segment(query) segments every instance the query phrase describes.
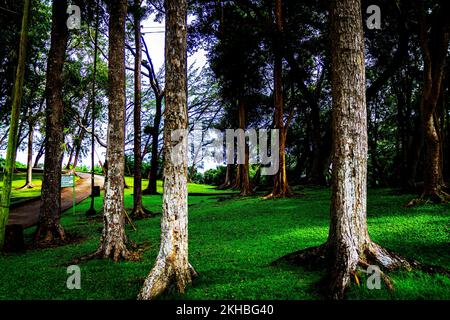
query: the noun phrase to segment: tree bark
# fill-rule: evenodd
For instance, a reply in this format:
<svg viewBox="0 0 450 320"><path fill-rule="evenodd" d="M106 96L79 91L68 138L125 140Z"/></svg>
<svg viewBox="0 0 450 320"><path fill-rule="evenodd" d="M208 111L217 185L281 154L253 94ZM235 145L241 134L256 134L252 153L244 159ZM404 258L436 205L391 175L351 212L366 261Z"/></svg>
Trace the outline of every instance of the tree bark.
<svg viewBox="0 0 450 320"><path fill-rule="evenodd" d="M331 5L332 93L333 142L332 157L333 172L332 177L332 191L331 218L328 239L326 243L318 247L305 249L281 258L298 263L304 263L310 260L326 262L329 268L329 286L327 296L331 299L342 299L358 266L366 268L370 264L377 264L389 270L399 267L410 267L409 263L404 259L384 249L371 241L367 230L366 211L367 161L368 148L366 103L365 92L364 37L363 33L360 0L334 0ZM386 280L390 287L390 282Z"/></svg>
<svg viewBox="0 0 450 320"><path fill-rule="evenodd" d="M52 19L51 44L48 58L47 71L46 96L47 107L46 112L45 153L44 170L41 195L41 206L38 227L34 239L39 240L43 237L43 241L50 242L65 239L64 230L60 223L61 207L61 194L60 189L63 151L62 147L63 141L63 99L62 95L63 79L63 69L68 39L68 30L66 26L66 22L67 16L66 12L67 6L67 1L54 1L52 8Z"/></svg>
<svg viewBox="0 0 450 320"><path fill-rule="evenodd" d="M232 178L233 164L227 164L226 169L226 173L224 182L217 188L219 189L227 189L231 187L232 182Z"/></svg>
<svg viewBox="0 0 450 320"><path fill-rule="evenodd" d="M18 133L18 127L23 90L24 77L26 65L26 55L28 36L28 31L30 7L30 0L25 0L23 9L21 30L19 46L18 65L16 71L11 109L11 115L6 158L5 170L3 178L3 185L0 206L0 250L3 250L5 235L5 230L9 215L10 198L13 175L15 168L15 162L17 153Z"/></svg>
<svg viewBox="0 0 450 320"><path fill-rule="evenodd" d="M104 223L100 247L97 251L97 255L103 258L111 258L115 261L129 258L129 252L126 246L127 241L125 230L124 187L124 172L125 112L125 23L127 12L127 0L118 0L112 2L110 7L109 30L109 70L108 74L109 84L108 98L109 96L108 121L108 143L106 159L108 164L107 177L105 184L105 195L103 208L104 216Z"/></svg>
<svg viewBox="0 0 450 320"><path fill-rule="evenodd" d="M274 40L275 59L274 64L274 98L275 108L274 119L275 129L279 129L279 135L280 139L279 144L279 169L274 178L274 183L272 193L266 197L282 198L292 195L288 183L286 172L286 137L287 131L284 122L284 108L283 91L282 72L283 44L282 40L284 24L283 19L282 4L282 0L275 0L275 7L276 29Z"/></svg>
<svg viewBox="0 0 450 320"><path fill-rule="evenodd" d="M141 74L142 52L140 23L141 21L140 15L141 5L141 0L135 0L134 6L134 26L135 48L136 52L135 57L134 86L134 168L133 205L133 209L131 215L134 219L141 219L151 212L144 208L142 200L142 162L141 139Z"/></svg>
<svg viewBox="0 0 450 320"><path fill-rule="evenodd" d="M165 4L166 14L166 48L165 52L166 58L165 70L166 80L166 100L164 136L164 180L163 203L163 215L161 221L161 239L160 250L154 267L145 281L138 299L152 299L164 292L169 286L174 285L178 292L184 293L186 286L191 284L192 278L195 273L188 261L188 233L187 178L187 130L188 124L187 101L187 56L186 52L187 44L187 0L166 0ZM182 135L177 142L172 140L172 133L176 130L182 130ZM179 144L175 150L175 144Z"/></svg>
<svg viewBox="0 0 450 320"><path fill-rule="evenodd" d="M422 118L422 124L425 136L426 156L424 175L424 186L421 199L430 199L435 202L439 202L450 199L449 195L442 190L442 182L441 139L439 114L437 110L437 105L443 84L445 65L449 42L449 31L450 23L447 16L449 9L449 4L445 1L441 2L437 23L431 27L427 24L426 9L423 2L419 0L418 4L420 35L420 42L424 65L424 82L422 92L422 97L420 106ZM429 35L429 28L432 35Z"/></svg>
<svg viewBox="0 0 450 320"><path fill-rule="evenodd" d="M244 140L245 146L245 159L244 164L238 164L237 169L236 179L233 187L240 190L240 195L243 196L249 195L253 193L252 188L250 184L249 171L249 149L248 144ZM245 99L241 97L238 102L239 106L239 128L245 132L246 128L246 112Z"/></svg>

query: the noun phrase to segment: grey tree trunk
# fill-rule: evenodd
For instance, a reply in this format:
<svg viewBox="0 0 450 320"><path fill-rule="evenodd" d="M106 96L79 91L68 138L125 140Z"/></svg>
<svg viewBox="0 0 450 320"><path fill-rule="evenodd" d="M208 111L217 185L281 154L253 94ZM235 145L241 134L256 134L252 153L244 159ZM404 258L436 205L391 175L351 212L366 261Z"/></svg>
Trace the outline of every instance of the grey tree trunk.
<svg viewBox="0 0 450 320"><path fill-rule="evenodd" d="M331 218L328 239L324 245L295 252L284 257L282 259L299 263L324 260L329 267L329 285L328 298L335 299L342 299L354 273L357 267L365 268L370 264L377 264L388 270L403 267L411 268L409 262L395 254L384 249L371 241L367 231L366 210L367 159L368 149L365 78L364 41L360 0L334 0L331 5L332 79L332 103L333 139L332 162L333 169L332 186ZM386 276L385 281L388 286L392 285Z"/></svg>
<svg viewBox="0 0 450 320"><path fill-rule="evenodd" d="M127 12L127 0L111 1L109 24L109 70L108 74L109 84L109 90L108 94L109 100L107 150L106 160L108 165L107 176L105 183L105 195L103 208L104 214L104 223L100 247L97 251L97 255L103 258L111 258L115 261L129 258L129 252L126 246L124 196L124 161L125 121L125 23Z"/></svg>
<svg viewBox="0 0 450 320"><path fill-rule="evenodd" d="M147 278L139 295L138 299L152 299L162 293L173 284L178 292L184 293L186 286L190 284L195 273L188 261L188 228L187 183L187 130L188 124L187 101L187 56L186 52L187 28L187 0L167 0L165 4L166 14L166 49L165 53L166 99L164 131L164 179L163 202L163 215L161 221L161 240L160 249L155 265ZM172 141L172 135L176 129L183 131L176 141Z"/></svg>
<svg viewBox="0 0 450 320"><path fill-rule="evenodd" d="M46 113L46 130L44 172L43 177L40 215L37 230L34 239L39 240L42 236L46 242L50 242L54 240L64 240L65 236L64 231L60 223L61 207L61 195L60 188L63 150L62 146L63 142L63 99L62 95L63 77L63 69L68 38L68 30L66 25L67 13L66 15L67 1L64 0L60 1L53 1L52 18L51 45L48 58L46 90L46 100L47 104Z"/></svg>

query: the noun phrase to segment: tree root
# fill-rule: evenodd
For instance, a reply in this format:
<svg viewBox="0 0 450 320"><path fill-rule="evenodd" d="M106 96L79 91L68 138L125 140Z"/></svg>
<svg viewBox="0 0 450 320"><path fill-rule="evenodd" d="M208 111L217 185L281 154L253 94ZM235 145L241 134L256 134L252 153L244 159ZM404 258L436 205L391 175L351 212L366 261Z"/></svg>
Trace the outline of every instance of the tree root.
<svg viewBox="0 0 450 320"><path fill-rule="evenodd" d="M415 206L431 203L437 204L450 202L450 194L443 190L440 190L432 194L422 194L420 198L413 199L408 202L405 206L405 207L409 208Z"/></svg>
<svg viewBox="0 0 450 320"><path fill-rule="evenodd" d="M152 218L156 216L154 213L149 210L146 209L142 206L138 206L140 207L135 207L130 214L130 218L133 220L141 220L147 218Z"/></svg>
<svg viewBox="0 0 450 320"><path fill-rule="evenodd" d="M40 247L53 246L56 244L60 244L66 242L66 235L63 227L59 224L51 226L39 225L34 235L34 239L36 246Z"/></svg>
<svg viewBox="0 0 450 320"><path fill-rule="evenodd" d="M369 242L356 263L349 261L344 265L336 266L331 256L331 250L327 243L314 247L307 248L284 256L274 261L271 265L276 265L283 261L295 265L318 269L324 268L328 268L329 274L326 279L327 285L326 294L327 298L334 299L343 299L347 288L350 284L353 275L354 282L359 284L359 280L357 275L357 271L365 272L370 265L377 265L380 269L380 275L386 286L390 291L394 289L393 283L384 271L392 271L402 269L409 271L416 269L433 274L438 273L450 276L450 271L438 266L433 266L422 264L414 260L409 260L389 250L384 248L373 242Z"/></svg>
<svg viewBox="0 0 450 320"><path fill-rule="evenodd" d="M170 256L165 259L157 259L156 263L149 275L144 282L144 284L137 298L139 300L151 300L169 290L175 289L179 293L183 294L186 287L192 284L192 279L199 276L190 263L187 270L183 270L175 266Z"/></svg>

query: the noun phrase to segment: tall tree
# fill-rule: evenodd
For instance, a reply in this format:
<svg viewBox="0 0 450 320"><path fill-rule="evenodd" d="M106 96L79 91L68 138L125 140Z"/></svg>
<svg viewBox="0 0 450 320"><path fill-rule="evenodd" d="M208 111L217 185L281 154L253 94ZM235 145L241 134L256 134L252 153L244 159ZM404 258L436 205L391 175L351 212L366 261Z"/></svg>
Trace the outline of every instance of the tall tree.
<svg viewBox="0 0 450 320"><path fill-rule="evenodd" d="M134 82L134 159L134 174L133 205L132 216L135 218L143 218L147 212L143 207L142 198L142 165L141 136L141 74L142 52L140 23L141 21L141 4L140 0L135 0L133 11L134 21L135 55Z"/></svg>
<svg viewBox="0 0 450 320"><path fill-rule="evenodd" d="M6 158L5 172L3 178L3 185L0 210L0 250L3 249L5 233L5 228L8 221L12 180L14 171L17 151L18 133L18 128L24 81L25 68L28 31L28 27L30 7L30 0L25 0L23 10L19 49L18 66L17 66L12 100L10 125L8 137L8 142Z"/></svg>
<svg viewBox="0 0 450 320"><path fill-rule="evenodd" d="M160 249L155 265L145 281L138 298L143 299L153 299L173 284L180 293L184 293L186 286L190 284L195 273L188 260L188 232L187 179L187 130L188 126L187 95L187 0L165 0L166 15L165 48L166 104L164 114L165 119L164 130L164 179L163 202L163 215L161 221L161 240ZM174 147L173 134L182 131L177 149Z"/></svg>
<svg viewBox="0 0 450 320"><path fill-rule="evenodd" d="M41 206L38 227L34 239L39 240L43 237L44 241L65 240L65 235L64 230L60 223L61 207L61 194L60 190L63 149L63 111L64 107L62 94L63 80L63 70L68 39L68 30L66 24L67 16L66 12L67 8L67 1L63 0L60 1L54 0L52 8L52 19L51 42L47 65L46 98L47 107L46 108L45 153L44 170L41 195Z"/></svg>
<svg viewBox="0 0 450 320"><path fill-rule="evenodd" d="M428 21L431 17L427 15L428 8L426 8L423 0L417 0L417 4L419 15L420 43L424 65L424 80L420 108L422 120L423 131L425 135L426 153L426 158L424 174L424 185L422 197L437 202L444 200L449 200L450 196L442 190L443 185L442 164L442 135L440 127L440 114L437 108L439 98L443 89L445 63L448 51L450 27L450 22L448 18L449 6L448 1L439 1L439 9L432 24Z"/></svg>
<svg viewBox="0 0 450 320"><path fill-rule="evenodd" d="M274 104L275 106L274 121L275 128L279 130L279 167L277 172L274 177L274 184L272 192L268 197L285 197L290 195L291 193L288 183L286 171L286 143L287 125L285 125L284 114L283 86L282 77L283 70L282 66L283 50L283 11L282 0L275 0L275 9L276 31L274 34L273 47L274 45Z"/></svg>
<svg viewBox="0 0 450 320"><path fill-rule="evenodd" d="M104 223L100 247L97 250L96 255L103 258L111 258L115 261L129 258L129 252L126 246L127 240L125 229L124 188L124 169L125 115L125 21L127 13L127 0L111 1L110 7L109 28L109 66L108 77L109 81L108 96L109 100L108 115L108 126L107 149L106 160L108 164L107 175L105 183L105 193L103 209L104 213Z"/></svg>
<svg viewBox="0 0 450 320"><path fill-rule="evenodd" d="M360 0L334 0L331 4L331 11L332 85L332 121L333 139L332 162L333 171L332 178L332 193L331 218L328 239L326 243L318 247L309 248L287 255L283 259L303 263L310 260L326 262L329 267L329 286L328 297L332 299L342 299L354 273L357 267L365 268L370 264L376 264L388 270L400 267L410 267L409 262L395 254L388 251L371 241L367 230L366 209L367 161L368 148L365 85L364 35L363 33ZM391 285L386 276L387 285Z"/></svg>

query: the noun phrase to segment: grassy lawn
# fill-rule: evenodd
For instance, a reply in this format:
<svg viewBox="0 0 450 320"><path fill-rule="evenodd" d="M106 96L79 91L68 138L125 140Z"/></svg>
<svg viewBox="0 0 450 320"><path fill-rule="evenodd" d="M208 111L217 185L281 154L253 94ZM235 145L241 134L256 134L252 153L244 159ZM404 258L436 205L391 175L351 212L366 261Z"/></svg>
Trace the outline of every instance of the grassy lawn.
<svg viewBox="0 0 450 320"><path fill-rule="evenodd" d="M323 272L286 265L270 266L271 262L281 256L299 249L320 244L326 240L329 220L330 190L308 188L300 191L305 196L289 199L263 200L259 197L238 198L204 185L190 185L189 209L190 260L200 275L182 298L189 299L320 299L314 285L323 277ZM83 215L89 206L89 199L78 205L75 216L69 211L63 214L62 222L67 232L81 235L84 239L78 243L52 249L30 250L23 254L11 254L0 256L0 299L135 299L145 278L153 265L159 246L159 217L136 222L136 233L127 225L127 232L131 240L145 248L141 261L114 263L110 261L94 260L81 263L81 290L67 290L66 285L66 267L72 259L93 252L98 246L102 223L101 217L88 219ZM384 246L405 256L422 262L450 268L449 232L450 222L450 205L426 205L409 209L403 207L411 195L398 195L391 189L369 190L368 211L369 231L373 239ZM364 277L360 287L353 285L348 294L348 299L450 299L450 277L428 274L418 271L408 272L400 271L390 273L395 287L395 291L366 289ZM161 212L161 196L144 196L144 205L152 211ZM128 209L132 207L132 188L126 190L125 204ZM168 294L161 299L178 299L182 297ZM96 198L96 209L101 210L101 198ZM27 232L28 237L34 231L31 227Z"/></svg>
<svg viewBox="0 0 450 320"><path fill-rule="evenodd" d="M33 177L32 182L35 188L28 188L19 190L17 189L21 187L25 184L26 174L25 172L20 172L14 174L12 186L11 201L12 204L21 202L26 200L32 198L40 196L41 192L42 177L42 173L33 173ZM3 175L4 174L0 173L0 193L3 186Z"/></svg>

